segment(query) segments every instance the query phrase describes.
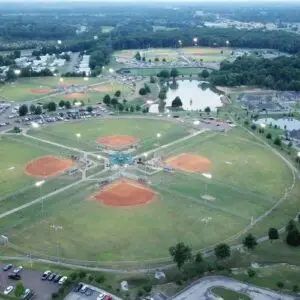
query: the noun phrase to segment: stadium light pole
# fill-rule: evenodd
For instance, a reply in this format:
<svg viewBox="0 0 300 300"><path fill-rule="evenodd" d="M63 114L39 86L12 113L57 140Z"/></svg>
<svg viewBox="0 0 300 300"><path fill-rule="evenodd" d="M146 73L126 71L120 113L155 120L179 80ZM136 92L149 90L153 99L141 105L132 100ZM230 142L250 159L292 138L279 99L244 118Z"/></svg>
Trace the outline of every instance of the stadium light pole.
<svg viewBox="0 0 300 300"><path fill-rule="evenodd" d="M212 175L209 173L203 173L202 175L206 178L210 180L211 178L212 180ZM206 180L205 185L205 197L207 195L208 191L208 183Z"/></svg>
<svg viewBox="0 0 300 300"><path fill-rule="evenodd" d="M44 213L44 201L42 195L41 197L42 193L42 186L44 185L45 181L46 180L43 180L35 182L35 187L39 188L40 192L40 196L42 205L42 213Z"/></svg>
<svg viewBox="0 0 300 300"><path fill-rule="evenodd" d="M20 76L21 72L21 70L20 69L16 69L15 68L14 73L16 76Z"/></svg>
<svg viewBox="0 0 300 300"><path fill-rule="evenodd" d="M198 42L198 38L196 36L195 38L194 36L193 41L194 46L197 46Z"/></svg>
<svg viewBox="0 0 300 300"><path fill-rule="evenodd" d="M80 133L76 133L75 135L77 139L77 145L79 148L79 139L81 138L81 134Z"/></svg>
<svg viewBox="0 0 300 300"><path fill-rule="evenodd" d="M160 145L159 142L159 141L161 137L161 133L157 133L156 135L158 147Z"/></svg>
<svg viewBox="0 0 300 300"><path fill-rule="evenodd" d="M56 248L57 255L56 253L58 261L57 261L59 264L60 260L59 258L60 254L60 249L59 249L60 247L59 238L57 234L57 250ZM63 227L59 225L54 225L54 224L50 226L51 228L55 230L56 233L61 230L63 230Z"/></svg>

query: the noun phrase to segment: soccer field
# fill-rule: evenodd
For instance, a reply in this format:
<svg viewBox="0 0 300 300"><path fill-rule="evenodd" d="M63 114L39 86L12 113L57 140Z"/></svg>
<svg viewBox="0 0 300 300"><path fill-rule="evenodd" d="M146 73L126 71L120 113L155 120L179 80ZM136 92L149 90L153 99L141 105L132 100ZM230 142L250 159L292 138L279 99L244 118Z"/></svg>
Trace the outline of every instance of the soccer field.
<svg viewBox="0 0 300 300"><path fill-rule="evenodd" d="M112 264L116 261L138 261L150 259L167 259L169 247L180 241L190 244L194 250L211 247L234 236L275 205L294 181L292 173L282 160L260 144L238 130L227 133L207 132L158 151L164 160L183 154L204 158L211 163L206 173L185 171L165 172L158 170L155 174L147 176L143 173L143 169L129 168L126 172L142 178L147 178L147 189L152 191L154 198L149 202L135 206L113 206L95 198L95 194L105 189L99 187L99 182L115 174L113 170L97 175L94 179L79 182L76 186L47 198L44 202L44 210L42 214L40 202L0 220L0 225L12 244L29 253L57 257L57 243L59 243L59 254L61 259L73 259L94 261ZM30 134L65 145L74 146L88 151L94 149L94 141L98 138L113 134L125 134L140 138L143 149L152 149L186 135L183 128L172 122L142 119L109 119L70 123L42 128L37 131L31 131ZM277 210L273 217L274 222L286 217L286 211L281 212ZM124 193L115 186L113 191L122 197ZM52 224L60 225L62 229L58 231L53 230ZM161 138L158 142L155 137L158 130L161 134ZM82 135L78 142L75 135L79 131ZM196 161L189 167L195 167ZM131 198L137 200L136 195ZM261 231L266 231L264 226Z"/></svg>

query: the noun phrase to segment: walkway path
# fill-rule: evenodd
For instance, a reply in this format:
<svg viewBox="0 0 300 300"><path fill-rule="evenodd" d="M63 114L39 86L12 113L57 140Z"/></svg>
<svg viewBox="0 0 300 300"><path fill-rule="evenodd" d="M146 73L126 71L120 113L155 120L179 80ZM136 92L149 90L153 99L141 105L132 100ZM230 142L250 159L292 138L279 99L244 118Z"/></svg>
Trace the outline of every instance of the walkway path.
<svg viewBox="0 0 300 300"><path fill-rule="evenodd" d="M172 300L206 300L221 299L215 296L211 291L212 288L217 287L222 287L244 294L248 295L251 299L256 300L269 300L273 299L284 300L293 300L297 298L285 294L279 293L275 291L259 287L246 283L226 277L220 276L209 276L203 278L189 286L179 293L172 298Z"/></svg>

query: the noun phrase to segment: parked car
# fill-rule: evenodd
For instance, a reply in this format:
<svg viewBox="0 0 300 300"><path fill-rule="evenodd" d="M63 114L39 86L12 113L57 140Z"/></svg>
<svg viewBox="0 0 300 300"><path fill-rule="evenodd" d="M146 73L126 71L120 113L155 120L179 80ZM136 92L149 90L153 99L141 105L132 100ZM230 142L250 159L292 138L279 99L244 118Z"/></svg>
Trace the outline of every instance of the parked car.
<svg viewBox="0 0 300 300"><path fill-rule="evenodd" d="M14 274L9 274L8 277L10 279L16 280L20 280L21 278L22 277L18 274L16 274L12 273Z"/></svg>
<svg viewBox="0 0 300 300"><path fill-rule="evenodd" d="M105 298L106 294L102 293L99 293L98 297L97 295L97 300L103 300Z"/></svg>
<svg viewBox="0 0 300 300"><path fill-rule="evenodd" d="M49 276L51 273L51 272L52 271L48 270L44 272L41 277L41 280L46 280Z"/></svg>
<svg viewBox="0 0 300 300"><path fill-rule="evenodd" d="M2 269L4 270L2 271L7 271L11 269L13 266L12 264L9 264L5 265Z"/></svg>
<svg viewBox="0 0 300 300"><path fill-rule="evenodd" d="M20 266L16 267L13 271L13 273L17 274L23 270L23 266Z"/></svg>
<svg viewBox="0 0 300 300"><path fill-rule="evenodd" d="M106 295L105 298L105 300L112 300L112 296L108 295Z"/></svg>
<svg viewBox="0 0 300 300"><path fill-rule="evenodd" d="M47 280L50 281L51 281L55 278L56 274L55 273L51 273L48 277Z"/></svg>
<svg viewBox="0 0 300 300"><path fill-rule="evenodd" d="M89 288L87 288L84 294L87 296L91 296L93 294L93 290Z"/></svg>
<svg viewBox="0 0 300 300"><path fill-rule="evenodd" d="M13 286L9 286L4 290L3 294L6 295L10 294L13 290L15 288Z"/></svg>
<svg viewBox="0 0 300 300"><path fill-rule="evenodd" d="M61 285L65 283L65 281L69 278L67 276L63 276L59 281L59 282L57 283Z"/></svg>
<svg viewBox="0 0 300 300"><path fill-rule="evenodd" d="M87 285L83 285L80 291L81 293L85 293L86 289L87 291L88 286Z"/></svg>
<svg viewBox="0 0 300 300"><path fill-rule="evenodd" d="M62 275L58 274L57 274L54 279L53 282L58 283L59 281L62 277Z"/></svg>
<svg viewBox="0 0 300 300"><path fill-rule="evenodd" d="M28 289L25 289L24 293L22 294L20 298L23 299L28 299L32 297L33 295L33 294L32 290Z"/></svg>

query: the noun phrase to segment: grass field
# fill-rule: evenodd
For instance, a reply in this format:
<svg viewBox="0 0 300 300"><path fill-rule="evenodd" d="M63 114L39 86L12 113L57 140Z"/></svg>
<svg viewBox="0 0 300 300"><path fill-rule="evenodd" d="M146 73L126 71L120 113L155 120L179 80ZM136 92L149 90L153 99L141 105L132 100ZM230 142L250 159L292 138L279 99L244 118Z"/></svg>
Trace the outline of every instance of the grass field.
<svg viewBox="0 0 300 300"><path fill-rule="evenodd" d="M185 132L183 127L167 121L156 121L144 119L129 119L111 119L107 120L95 119L82 122L71 122L60 126L60 124L43 128L36 130L32 129L29 133L34 136L70 146L91 151L96 151L96 139L105 136L120 134L125 134L137 137L140 141L139 152L145 151L152 148L158 141L156 137L157 132L163 134L159 143L167 143L175 140L185 135ZM76 133L81 133L81 138L77 141Z"/></svg>
<svg viewBox="0 0 300 300"><path fill-rule="evenodd" d="M211 293L212 292L217 296L221 297L225 300L249 300L252 299L247 296L247 295L236 292L232 290L227 289L220 287L216 287L212 289L211 288Z"/></svg>
<svg viewBox="0 0 300 300"><path fill-rule="evenodd" d="M166 59L167 62L173 61L179 58L183 54L188 57L198 60L202 59L205 62L219 62L229 57L233 49L227 48L220 48L198 47L184 47L179 49L177 48L160 48L140 49L136 49L116 51L112 56L117 57L123 58L129 60L133 58L136 52L140 52L142 56L145 56L146 60L152 59L152 62L155 58L159 58L159 60Z"/></svg>
<svg viewBox="0 0 300 300"><path fill-rule="evenodd" d="M292 182L292 177L289 170L281 160L259 144L254 142L252 137L244 134L240 129L227 134L209 132L169 147L162 154L167 157L186 152L205 156L212 161L211 181L201 175L181 172L171 173L160 172L150 177L150 187L158 193L155 200L143 206L120 208L105 206L90 197L99 189L95 181L83 181L73 188L46 199L44 203L44 214L41 213L41 204L37 203L9 217L0 219L0 226L13 244L20 246L27 251L55 256L57 252L57 241L60 246L60 256L72 259L104 261L130 261L163 258L168 258L168 248L177 242L182 241L192 246L194 250L211 246L232 236L250 224L252 218L258 217L275 204ZM90 120L83 122L73 122L32 130L29 134L59 143L95 152L95 141L98 137L114 134L128 134L142 139L140 151L153 148L158 142L155 137L157 132L161 132L160 145L177 139L185 135L184 129L171 122L142 119L110 119L106 120ZM63 229L57 232L50 228L52 224L59 224ZM277 211L273 218L286 217L284 212ZM206 194L213 196L214 200L206 200L201 197ZM24 196L17 204L27 202L29 197ZM11 202L6 202L4 211L11 208ZM81 132L81 138L77 141L75 135ZM100 176L111 176L112 171ZM140 171L130 171L139 176Z"/></svg>
<svg viewBox="0 0 300 300"><path fill-rule="evenodd" d="M88 82L83 80L83 78L77 78L69 77L64 79L63 84L58 77L33 77L31 78L20 78L14 82L5 84L0 90L0 99L8 101L24 101L36 99L47 96L47 94L40 94L34 93L34 90L39 89L48 89L50 94L53 89L64 84L69 85L73 84L84 85L96 83L101 83L104 79L96 78L89 78Z"/></svg>

